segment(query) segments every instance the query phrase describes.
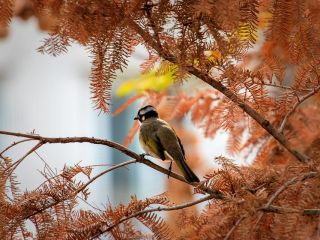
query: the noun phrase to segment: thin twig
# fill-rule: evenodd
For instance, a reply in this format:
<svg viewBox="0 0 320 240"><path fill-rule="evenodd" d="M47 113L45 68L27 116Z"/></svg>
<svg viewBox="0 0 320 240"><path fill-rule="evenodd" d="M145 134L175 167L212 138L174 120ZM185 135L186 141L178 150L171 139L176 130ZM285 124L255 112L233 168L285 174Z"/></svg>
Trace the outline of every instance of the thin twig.
<svg viewBox="0 0 320 240"><path fill-rule="evenodd" d="M320 86L314 89L304 96L300 98L299 97L296 103L295 103L286 115L283 120L279 128L279 132L281 132L282 133L285 127L287 122L291 115L295 112L299 105L309 98L313 96L314 95L319 92L320 88Z"/></svg>
<svg viewBox="0 0 320 240"><path fill-rule="evenodd" d="M303 211L302 209L300 212L300 210L292 208L289 208L281 207L273 205L269 205L268 207L266 206L264 206L258 209L258 211L269 212L280 214L295 213L302 213Z"/></svg>
<svg viewBox="0 0 320 240"><path fill-rule="evenodd" d="M50 178L53 179L51 178L57 177L57 176L51 167L46 161L45 159L40 156L41 155L36 152L38 151L35 151L35 153L44 164L45 164L44 171L47 169L48 169L49 173L48 173ZM81 200L83 202L89 206L93 209L100 211L102 210L95 206L94 206L85 199L80 196L77 196L77 198ZM98 166L107 166L104 164L99 164L95 165L90 165L91 167ZM47 178L44 173L44 177L48 180L48 178ZM40 187L42 185L41 183ZM40 173L42 174L41 171ZM89 185L88 183L87 186ZM38 188L40 188L39 186ZM81 189L80 191L82 191Z"/></svg>
<svg viewBox="0 0 320 240"><path fill-rule="evenodd" d="M303 210L298 209L283 207L272 205L268 206L270 207L263 207L258 209L259 211L270 212L280 214L284 214L297 213L302 214L308 216L319 216L320 214L320 209L301 209Z"/></svg>
<svg viewBox="0 0 320 240"><path fill-rule="evenodd" d="M320 209L304 209L303 212L304 215L315 216L319 216L320 214Z"/></svg>
<svg viewBox="0 0 320 240"><path fill-rule="evenodd" d="M56 174L50 166L45 160L45 159L40 156L41 155L36 152L38 151L35 151L35 153L41 161L45 164L44 168L44 172L47 168L48 170L51 178L52 178L56 176Z"/></svg>
<svg viewBox="0 0 320 240"><path fill-rule="evenodd" d="M10 149L15 146L21 143L29 141L33 141L33 139L25 139L23 140L19 140L21 141L14 142L3 150L0 154L1 158L3 154Z"/></svg>
<svg viewBox="0 0 320 240"><path fill-rule="evenodd" d="M309 158L305 155L294 149L292 147L282 133L275 128L269 121L254 109L247 104L233 92L219 81L212 77L207 73L203 72L195 67L194 66L190 66L185 68L189 73L197 77L208 84L212 87L220 92L237 105L252 118L272 136L285 148L294 156L300 161L305 163L309 161ZM145 42L158 52L159 56L175 64L179 64L178 58L169 52L165 49L159 47L157 42L153 39L151 35L139 26L134 20L127 18L128 22L136 33L137 33L142 37Z"/></svg>
<svg viewBox="0 0 320 240"><path fill-rule="evenodd" d="M255 193L259 190L263 188L263 187L267 185L267 183L264 183L260 185L255 188L243 188L246 190L252 192L250 193Z"/></svg>
<svg viewBox="0 0 320 240"><path fill-rule="evenodd" d="M213 196L209 195L207 196L194 201L182 204L176 205L169 207L160 207L143 210L130 215L121 219L117 222L110 226L107 226L107 228L102 230L100 228L97 234L91 237L91 239L92 239L96 238L104 233L109 231L120 224L128 220L147 213L165 211L172 211L187 208L192 206L214 198ZM103 223L106 224L108 223Z"/></svg>
<svg viewBox="0 0 320 240"><path fill-rule="evenodd" d="M289 186L296 182L298 178L299 177L295 177L291 179L281 186L271 197L265 206L267 207L270 206L275 199Z"/></svg>
<svg viewBox="0 0 320 240"><path fill-rule="evenodd" d="M279 195L280 194L290 185L296 182L298 178L299 177L294 177L281 186L271 197L267 203L265 204L263 208L268 209L273 202ZM256 226L259 223L264 214L263 212L260 212L256 221Z"/></svg>
<svg viewBox="0 0 320 240"><path fill-rule="evenodd" d="M275 210L270 207L271 205L278 196L289 186L295 183L299 180L299 176L296 176L291 179L283 184L271 197L267 203L260 209L264 211L269 210L270 212L274 212L271 210ZM313 172L308 172L308 173L303 175L300 179L300 181L316 176L319 173ZM256 222L256 226L257 225L263 216L265 212L261 212L258 217Z"/></svg>
<svg viewBox="0 0 320 240"><path fill-rule="evenodd" d="M18 160L6 169L4 170L7 171L9 170L9 173L7 174L8 178L13 172L21 163L24 159L32 153L34 152L44 144L41 141L39 142L33 147L23 156Z"/></svg>
<svg viewBox="0 0 320 240"><path fill-rule="evenodd" d="M94 177L89 180L88 182L78 189L73 193L75 195L79 193L89 186L90 184L103 175L118 168L137 162L137 160L131 160L129 161L128 161L115 165L114 166L107 169L98 174Z"/></svg>
<svg viewBox="0 0 320 240"><path fill-rule="evenodd" d="M46 206L40 209L38 209L24 216L24 219L27 219L52 207L66 200L76 196L78 194L91 184L93 182L105 174L111 171L124 166L137 162L136 160L130 160L116 165L98 174L94 177L89 180L88 182L77 189L63 198L58 200L58 201L53 202Z"/></svg>
<svg viewBox="0 0 320 240"><path fill-rule="evenodd" d="M314 90L310 88L300 89L295 88L288 86L273 84L262 82L264 83L256 83L259 84L271 87L285 89L283 90L297 91L301 91L308 92Z"/></svg>
<svg viewBox="0 0 320 240"><path fill-rule="evenodd" d="M225 237L224 240L228 240L231 236L232 234L238 226L242 221L243 220L245 219L246 215L242 215L244 216L241 216L230 230Z"/></svg>

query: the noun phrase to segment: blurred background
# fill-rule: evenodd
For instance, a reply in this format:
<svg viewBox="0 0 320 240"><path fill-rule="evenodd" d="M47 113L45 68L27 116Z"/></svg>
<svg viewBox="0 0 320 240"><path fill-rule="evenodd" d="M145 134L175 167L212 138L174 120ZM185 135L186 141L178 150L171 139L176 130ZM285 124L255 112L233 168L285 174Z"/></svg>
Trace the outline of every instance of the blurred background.
<svg viewBox="0 0 320 240"><path fill-rule="evenodd" d="M89 79L91 63L89 54L84 47L74 44L69 48L67 53L57 57L40 54L37 50L48 33L40 29L38 19L32 17L26 21L15 17L8 30L1 31L0 48L0 130L24 133L32 133L50 137L83 136L101 138L123 143L133 123L133 119L140 105L137 103L115 117L100 113L92 107ZM192 197L191 190L186 184L182 184L141 164L135 164L112 172L100 178L90 186L91 193L88 202L100 208L110 203L116 205L121 202L126 204L130 199L130 195L136 195L139 199L156 195L168 190L173 200L184 201ZM40 185L44 178L39 172L44 170L45 162L58 174L65 166L71 166L78 163L82 166L91 165L99 165L94 168L93 175L114 164L129 160L127 156L102 146L87 144L53 144L44 146L31 155L16 169L17 180L21 183L21 190L31 190ZM183 122L182 128L186 129L181 137L186 149L187 157L198 158L190 164L200 178L210 169L215 168L214 157L225 153L226 134L222 132L214 139L205 139L201 133L193 127L187 117ZM139 66L147 56L145 50L138 48L130 60L128 68L124 72L119 74L114 84L114 91L124 81L139 76ZM8 155L15 161L22 157L35 143L28 142L13 148ZM112 111L116 110L126 100L125 96L121 98L115 95L112 100ZM17 139L0 135L0 149L4 148ZM138 146L137 135L128 147L138 153L142 153L142 149ZM193 82L191 88L197 87L201 88L205 86ZM187 83L183 88L189 88ZM167 164L156 162L165 166Z"/></svg>

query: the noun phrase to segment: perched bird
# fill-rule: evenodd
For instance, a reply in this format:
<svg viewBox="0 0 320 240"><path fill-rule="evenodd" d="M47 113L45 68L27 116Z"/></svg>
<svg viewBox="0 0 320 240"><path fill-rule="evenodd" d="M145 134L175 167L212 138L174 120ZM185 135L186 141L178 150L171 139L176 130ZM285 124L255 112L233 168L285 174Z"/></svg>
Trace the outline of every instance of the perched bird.
<svg viewBox="0 0 320 240"><path fill-rule="evenodd" d="M140 129L139 138L140 144L146 153L154 157L159 158L163 160L173 160L177 164L179 168L182 172L185 178L189 182L199 182L199 179L193 172L189 167L186 162L185 154L183 146L179 138L176 134L173 128L166 122L158 117L158 113L154 107L150 105L147 105L139 110L134 120L138 120L141 122ZM171 172L171 164L169 169Z"/></svg>

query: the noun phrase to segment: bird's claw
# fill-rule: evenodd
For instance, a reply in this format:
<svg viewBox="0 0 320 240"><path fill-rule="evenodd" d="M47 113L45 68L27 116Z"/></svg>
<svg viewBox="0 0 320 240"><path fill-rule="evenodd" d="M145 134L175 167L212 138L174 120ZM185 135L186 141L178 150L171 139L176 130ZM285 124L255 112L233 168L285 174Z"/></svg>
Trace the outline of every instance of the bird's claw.
<svg viewBox="0 0 320 240"><path fill-rule="evenodd" d="M144 159L147 159L145 157L150 155L146 153L142 153L141 155L140 153L140 157Z"/></svg>

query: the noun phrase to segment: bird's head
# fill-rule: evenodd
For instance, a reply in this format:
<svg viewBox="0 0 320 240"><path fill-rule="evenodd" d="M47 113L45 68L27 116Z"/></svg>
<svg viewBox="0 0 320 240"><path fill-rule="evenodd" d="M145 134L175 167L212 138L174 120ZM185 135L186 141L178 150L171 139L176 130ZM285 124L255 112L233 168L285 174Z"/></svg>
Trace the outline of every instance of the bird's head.
<svg viewBox="0 0 320 240"><path fill-rule="evenodd" d="M146 105L148 106L145 106L140 109L139 110L136 117L135 116L134 120L139 120L141 122L145 121L146 119L154 117L157 118L158 116L158 114L155 108L151 105Z"/></svg>

